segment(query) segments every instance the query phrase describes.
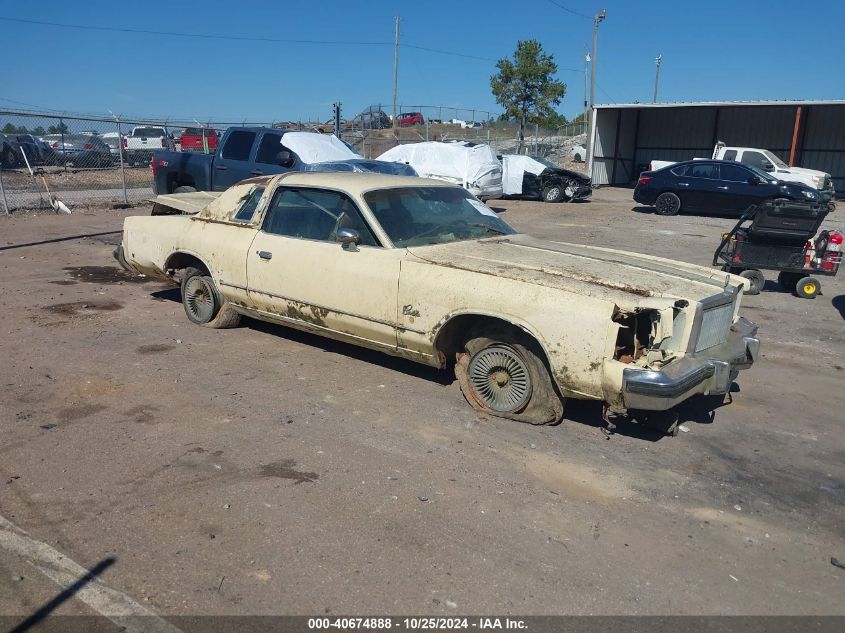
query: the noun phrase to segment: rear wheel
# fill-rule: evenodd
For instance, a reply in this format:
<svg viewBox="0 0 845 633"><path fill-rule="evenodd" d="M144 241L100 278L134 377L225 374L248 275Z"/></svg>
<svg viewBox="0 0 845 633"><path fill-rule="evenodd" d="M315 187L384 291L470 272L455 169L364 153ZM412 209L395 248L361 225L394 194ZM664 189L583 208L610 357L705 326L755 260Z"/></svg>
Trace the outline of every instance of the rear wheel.
<svg viewBox="0 0 845 633"><path fill-rule="evenodd" d="M655 201L655 210L658 215L677 215L681 209L681 200L677 194L670 192L665 192L660 194Z"/></svg>
<svg viewBox="0 0 845 633"><path fill-rule="evenodd" d="M555 390L548 370L538 346L525 335L502 328L497 328L478 333L466 342L464 352L458 355L455 372L462 391L469 404L478 410L493 415L531 424L554 424L561 420L563 413L563 402Z"/></svg>
<svg viewBox="0 0 845 633"><path fill-rule="evenodd" d="M821 289L820 283L816 278L807 276L809 277L804 277L798 280L795 291L798 297L808 299L812 299L820 293Z"/></svg>
<svg viewBox="0 0 845 633"><path fill-rule="evenodd" d="M554 203L560 202L564 197L564 192L563 187L559 184L553 184L544 188L543 193L543 199L545 202Z"/></svg>
<svg viewBox="0 0 845 633"><path fill-rule="evenodd" d="M760 293L765 285L765 277L761 271L755 269L743 270L739 275L744 278L749 280L751 285L749 289L744 293L750 295L756 295Z"/></svg>
<svg viewBox="0 0 845 633"><path fill-rule="evenodd" d="M172 193L189 193L198 191L194 187L190 186L182 185L184 186L179 186L174 189Z"/></svg>
<svg viewBox="0 0 845 633"><path fill-rule="evenodd" d="M218 329L237 327L241 316L222 299L210 275L199 269L190 267L185 270L181 285L182 302L187 316L191 322L207 327Z"/></svg>

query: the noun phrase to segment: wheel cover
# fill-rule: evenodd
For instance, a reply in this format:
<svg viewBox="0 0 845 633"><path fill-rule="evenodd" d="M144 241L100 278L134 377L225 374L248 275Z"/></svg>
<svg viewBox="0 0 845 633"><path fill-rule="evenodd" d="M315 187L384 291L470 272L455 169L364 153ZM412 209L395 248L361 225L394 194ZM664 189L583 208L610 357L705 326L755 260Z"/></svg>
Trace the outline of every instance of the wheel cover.
<svg viewBox="0 0 845 633"><path fill-rule="evenodd" d="M529 401L532 391L531 377L528 368L520 356L510 347L503 345L494 345L483 350L474 356L469 363L467 374L475 396L481 405L498 412L515 412L521 410Z"/></svg>
<svg viewBox="0 0 845 633"><path fill-rule="evenodd" d="M204 323L210 321L213 316L214 306L214 302L211 289L208 285L205 280L198 276L193 276L187 282L185 288L184 304L196 320Z"/></svg>
<svg viewBox="0 0 845 633"><path fill-rule="evenodd" d="M803 288L804 293L809 295L815 293L816 291L816 284L812 282L808 282L803 284Z"/></svg>
<svg viewBox="0 0 845 633"><path fill-rule="evenodd" d="M656 205L657 209L663 212L670 212L674 209L675 205L673 200L667 196L662 195L658 197Z"/></svg>
<svg viewBox="0 0 845 633"><path fill-rule="evenodd" d="M557 198L560 194L560 187L551 187L546 193L546 200L553 200Z"/></svg>

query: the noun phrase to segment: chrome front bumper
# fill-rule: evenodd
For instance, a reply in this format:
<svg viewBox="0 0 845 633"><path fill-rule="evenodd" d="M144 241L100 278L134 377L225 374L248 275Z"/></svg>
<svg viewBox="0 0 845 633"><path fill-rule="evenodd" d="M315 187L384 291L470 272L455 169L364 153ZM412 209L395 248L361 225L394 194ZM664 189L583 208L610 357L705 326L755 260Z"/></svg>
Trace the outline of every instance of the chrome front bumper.
<svg viewBox="0 0 845 633"><path fill-rule="evenodd" d="M623 370L623 397L626 409L667 410L696 394L710 395L727 393L739 370L746 369L754 363L758 356L760 343L757 337L758 326L741 316L731 327L731 332L724 343L674 361L657 371L630 367Z"/></svg>

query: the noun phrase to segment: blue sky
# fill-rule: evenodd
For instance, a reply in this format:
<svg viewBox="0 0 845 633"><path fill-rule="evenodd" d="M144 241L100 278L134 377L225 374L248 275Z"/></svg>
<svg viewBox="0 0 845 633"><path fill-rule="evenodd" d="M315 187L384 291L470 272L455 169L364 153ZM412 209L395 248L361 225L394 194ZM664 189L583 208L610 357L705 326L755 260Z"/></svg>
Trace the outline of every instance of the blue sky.
<svg viewBox="0 0 845 633"><path fill-rule="evenodd" d="M75 112L124 114L234 121L242 120L329 119L333 100L342 100L347 117L370 103L389 103L392 98L393 49L390 45L316 44L239 41L97 31L0 21L5 48L0 69L0 107L25 108L23 104ZM401 42L484 58L479 60L402 47L399 64L399 104L455 106L500 112L488 88L496 59L512 54L518 39L537 38L554 57L569 88L559 111L571 118L581 110L583 97L583 49L592 39L592 21L554 6L549 0L467 2L462 0L402 2L320 0L316 2L204 1L27 1L1 0L0 17L105 27L281 39L392 42L394 14L402 17ZM845 20L845 3L836 1L755 0L698 2L651 0L646 2L554 0L573 11L590 16L605 6L608 19L600 26L597 102L651 101L655 55L662 54L660 101L845 98L845 41L841 30Z"/></svg>

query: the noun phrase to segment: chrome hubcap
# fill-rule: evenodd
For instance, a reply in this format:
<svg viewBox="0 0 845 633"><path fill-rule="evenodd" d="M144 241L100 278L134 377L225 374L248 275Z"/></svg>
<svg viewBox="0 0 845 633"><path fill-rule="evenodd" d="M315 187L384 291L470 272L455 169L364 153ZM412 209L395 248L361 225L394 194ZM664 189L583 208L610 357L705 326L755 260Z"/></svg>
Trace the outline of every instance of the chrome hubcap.
<svg viewBox="0 0 845 633"><path fill-rule="evenodd" d="M523 408L530 399L532 388L529 371L521 358L512 348L502 345L496 345L485 349L474 356L468 366L468 376L476 397L482 405L497 412L515 412Z"/></svg>
<svg viewBox="0 0 845 633"><path fill-rule="evenodd" d="M546 199L549 200L553 200L558 197L560 193L560 189L556 187L551 189L547 192Z"/></svg>
<svg viewBox="0 0 845 633"><path fill-rule="evenodd" d="M184 302L187 307L195 318L200 321L205 322L209 321L213 315L214 304L210 288L204 280L200 277L194 276L186 282Z"/></svg>

